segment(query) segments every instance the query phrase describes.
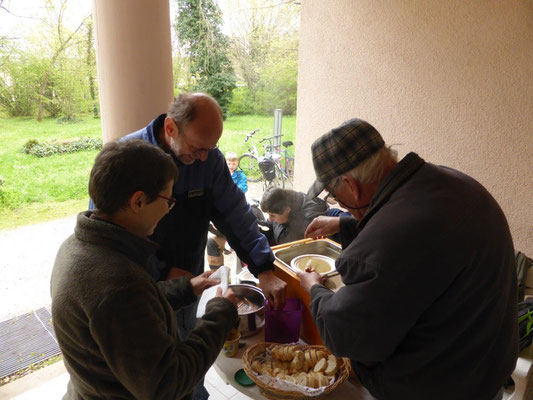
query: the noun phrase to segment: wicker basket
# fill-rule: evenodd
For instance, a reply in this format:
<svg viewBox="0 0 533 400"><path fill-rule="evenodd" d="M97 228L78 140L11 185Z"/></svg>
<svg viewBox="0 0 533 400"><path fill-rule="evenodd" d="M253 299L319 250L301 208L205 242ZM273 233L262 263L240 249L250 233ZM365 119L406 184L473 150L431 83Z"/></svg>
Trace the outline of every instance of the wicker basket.
<svg viewBox="0 0 533 400"><path fill-rule="evenodd" d="M345 358L337 358L339 368L333 383L325 387L323 391L318 395L307 395L299 391L283 390L269 385L259 379L251 367L252 361L259 355L264 354L267 348L274 345L280 345L280 343L262 342L251 346L245 351L242 357L243 367L246 373L256 384L263 395L270 399L288 399L292 400L307 399L318 399L334 390L344 382L348 378L350 371L350 367L349 360ZM326 347L314 345L310 346L305 345L301 345L302 350L311 349L323 350L330 354L332 353Z"/></svg>

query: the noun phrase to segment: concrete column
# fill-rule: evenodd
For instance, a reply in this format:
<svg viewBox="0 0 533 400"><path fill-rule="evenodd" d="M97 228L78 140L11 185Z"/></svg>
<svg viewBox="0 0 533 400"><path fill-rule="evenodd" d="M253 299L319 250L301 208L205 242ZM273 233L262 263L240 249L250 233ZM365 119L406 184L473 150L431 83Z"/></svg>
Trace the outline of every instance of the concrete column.
<svg viewBox="0 0 533 400"><path fill-rule="evenodd" d="M96 35L96 54L103 135L104 142L115 140L144 126L159 114L165 112L173 98L173 88L169 4L169 0L93 0L93 13Z"/></svg>

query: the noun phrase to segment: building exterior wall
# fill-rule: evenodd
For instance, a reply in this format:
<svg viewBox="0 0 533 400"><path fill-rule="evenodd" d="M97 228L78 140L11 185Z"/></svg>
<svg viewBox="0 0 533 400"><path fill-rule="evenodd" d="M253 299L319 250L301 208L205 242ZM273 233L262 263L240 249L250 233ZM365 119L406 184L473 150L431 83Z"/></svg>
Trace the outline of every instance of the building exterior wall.
<svg viewBox="0 0 533 400"><path fill-rule="evenodd" d="M296 189L306 190L314 178L310 152L311 143L320 135L350 118L357 117L367 120L379 130L388 144L395 144L401 158L410 151L414 151L428 161L460 170L475 178L489 190L502 207L508 219L516 248L532 256L533 250L533 2L521 0L490 0L484 1L444 0L437 1L339 0L335 1L307 0L302 3L296 147Z"/></svg>
<svg viewBox="0 0 533 400"><path fill-rule="evenodd" d="M93 17L95 22L96 42L96 53L103 136L104 142L115 140L148 124L154 117L166 111L173 98L173 87L169 4L169 0L93 0Z"/></svg>

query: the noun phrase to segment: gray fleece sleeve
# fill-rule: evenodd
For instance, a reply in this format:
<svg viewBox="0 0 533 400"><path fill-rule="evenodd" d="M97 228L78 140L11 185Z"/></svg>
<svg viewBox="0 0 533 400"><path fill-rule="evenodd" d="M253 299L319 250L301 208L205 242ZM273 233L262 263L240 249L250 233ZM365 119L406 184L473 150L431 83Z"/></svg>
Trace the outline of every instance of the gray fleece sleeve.
<svg viewBox="0 0 533 400"><path fill-rule="evenodd" d="M228 299L216 298L207 303L206 313L188 339L180 343L176 330L171 328L175 321L172 313L164 303L159 291L142 286L132 285L109 294L99 306L90 320L90 331L100 350L105 362L122 385L131 393L132 397L141 399L178 399L191 392L215 361L237 317L236 308Z"/></svg>
<svg viewBox="0 0 533 400"><path fill-rule="evenodd" d="M157 282L157 284L174 310L176 310L184 306L191 304L197 300L197 296L194 294L189 277L183 276L175 279Z"/></svg>

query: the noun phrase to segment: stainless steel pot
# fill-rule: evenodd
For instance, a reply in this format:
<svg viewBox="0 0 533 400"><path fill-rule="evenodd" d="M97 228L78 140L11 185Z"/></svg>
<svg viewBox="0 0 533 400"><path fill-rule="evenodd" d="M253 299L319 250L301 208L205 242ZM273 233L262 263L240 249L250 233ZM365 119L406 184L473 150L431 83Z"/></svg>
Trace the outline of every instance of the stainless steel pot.
<svg viewBox="0 0 533 400"><path fill-rule="evenodd" d="M264 325L264 315L265 297L260 288L246 284L239 284L235 285L229 285L228 288L232 289L236 296L245 298L257 308L256 310L246 312L242 311L239 312L239 325L238 329L240 332L242 337L250 336L258 332Z"/></svg>

